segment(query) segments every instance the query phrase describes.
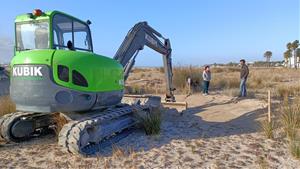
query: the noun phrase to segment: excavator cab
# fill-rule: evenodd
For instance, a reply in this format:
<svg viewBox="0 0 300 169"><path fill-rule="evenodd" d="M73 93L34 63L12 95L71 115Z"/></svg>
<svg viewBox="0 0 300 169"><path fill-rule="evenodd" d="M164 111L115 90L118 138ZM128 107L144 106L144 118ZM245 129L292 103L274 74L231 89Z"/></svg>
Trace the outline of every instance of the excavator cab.
<svg viewBox="0 0 300 169"><path fill-rule="evenodd" d="M122 100L124 85L123 67L119 62L108 57L93 53L93 47L90 28L89 27L90 21L85 22L74 17L59 11L44 12L36 8L32 13L18 16L15 21L16 34L15 55L11 62L12 71L10 91L12 99L15 101L17 110L29 112L39 112L48 113L60 111L61 112L71 112L84 111L117 104Z"/></svg>
<svg viewBox="0 0 300 169"><path fill-rule="evenodd" d="M89 24L73 17L68 15L61 12L55 11L45 13L38 9L37 9L32 12L25 15L18 16L16 20L16 51L18 52L27 50L44 49L69 49L92 52L92 42ZM67 47L69 43L73 47Z"/></svg>

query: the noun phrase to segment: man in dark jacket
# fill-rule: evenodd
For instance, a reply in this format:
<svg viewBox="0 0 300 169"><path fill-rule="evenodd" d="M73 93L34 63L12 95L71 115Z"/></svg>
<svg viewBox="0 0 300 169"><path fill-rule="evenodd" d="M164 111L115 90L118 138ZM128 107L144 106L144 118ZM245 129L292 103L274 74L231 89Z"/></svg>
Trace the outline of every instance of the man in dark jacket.
<svg viewBox="0 0 300 169"><path fill-rule="evenodd" d="M241 59L240 62L241 66L240 79L241 79L240 86L240 97L246 97L247 95L246 84L247 78L249 74L249 70L247 64L246 66L246 61L243 59Z"/></svg>

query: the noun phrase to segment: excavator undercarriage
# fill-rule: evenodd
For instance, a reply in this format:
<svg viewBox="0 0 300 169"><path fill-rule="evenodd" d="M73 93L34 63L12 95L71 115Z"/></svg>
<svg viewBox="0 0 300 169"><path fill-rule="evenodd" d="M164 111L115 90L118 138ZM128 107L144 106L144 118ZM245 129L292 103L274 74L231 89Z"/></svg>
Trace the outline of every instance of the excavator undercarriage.
<svg viewBox="0 0 300 169"><path fill-rule="evenodd" d="M28 140L46 133L51 130L55 130L58 127L61 120L67 122L60 130L58 136L58 142L65 152L66 151L75 154L87 155L94 155L102 150L101 149L107 145L115 142L126 136L131 128L135 127L139 122L138 117L142 114L150 113L154 109L159 109L161 105L160 97L154 96L150 96L146 97L145 96L138 98L124 97L121 104L88 112L83 113L51 113L47 114L30 112L17 112L3 116L0 120L0 139L3 139L9 142L19 142Z"/></svg>

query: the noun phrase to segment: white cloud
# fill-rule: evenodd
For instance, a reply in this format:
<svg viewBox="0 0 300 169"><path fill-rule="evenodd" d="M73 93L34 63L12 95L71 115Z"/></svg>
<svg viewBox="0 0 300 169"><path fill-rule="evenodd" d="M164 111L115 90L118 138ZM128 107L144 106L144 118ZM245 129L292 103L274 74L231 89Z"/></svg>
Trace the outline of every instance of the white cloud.
<svg viewBox="0 0 300 169"><path fill-rule="evenodd" d="M1 36L0 39L0 63L9 63L12 57L13 57L14 51L14 46L13 39L8 37L5 37Z"/></svg>

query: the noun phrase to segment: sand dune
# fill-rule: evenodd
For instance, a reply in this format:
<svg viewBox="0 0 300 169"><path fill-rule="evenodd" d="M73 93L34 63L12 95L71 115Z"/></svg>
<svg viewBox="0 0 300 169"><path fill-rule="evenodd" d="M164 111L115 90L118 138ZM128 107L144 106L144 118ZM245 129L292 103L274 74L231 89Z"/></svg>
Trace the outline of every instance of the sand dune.
<svg viewBox="0 0 300 169"><path fill-rule="evenodd" d="M105 148L99 157L91 157L87 158L73 155L67 153L61 152L60 148L56 143L56 139L54 135L49 135L44 137L20 144L10 144L0 143L0 168L173 168L212 168L258 168L261 166L267 166L267 168L296 168L300 166L300 162L292 158L288 151L287 145L285 142L273 140L267 140L259 131L258 121L263 118L265 111L265 102L255 99L246 99L237 101L233 98L217 94L213 94L209 96L195 95L186 98L189 104L189 109L185 111L181 114L174 110L168 110L163 115L162 133L158 136L146 136L143 131L137 130L111 148ZM186 100L184 96L177 96L177 100Z"/></svg>

